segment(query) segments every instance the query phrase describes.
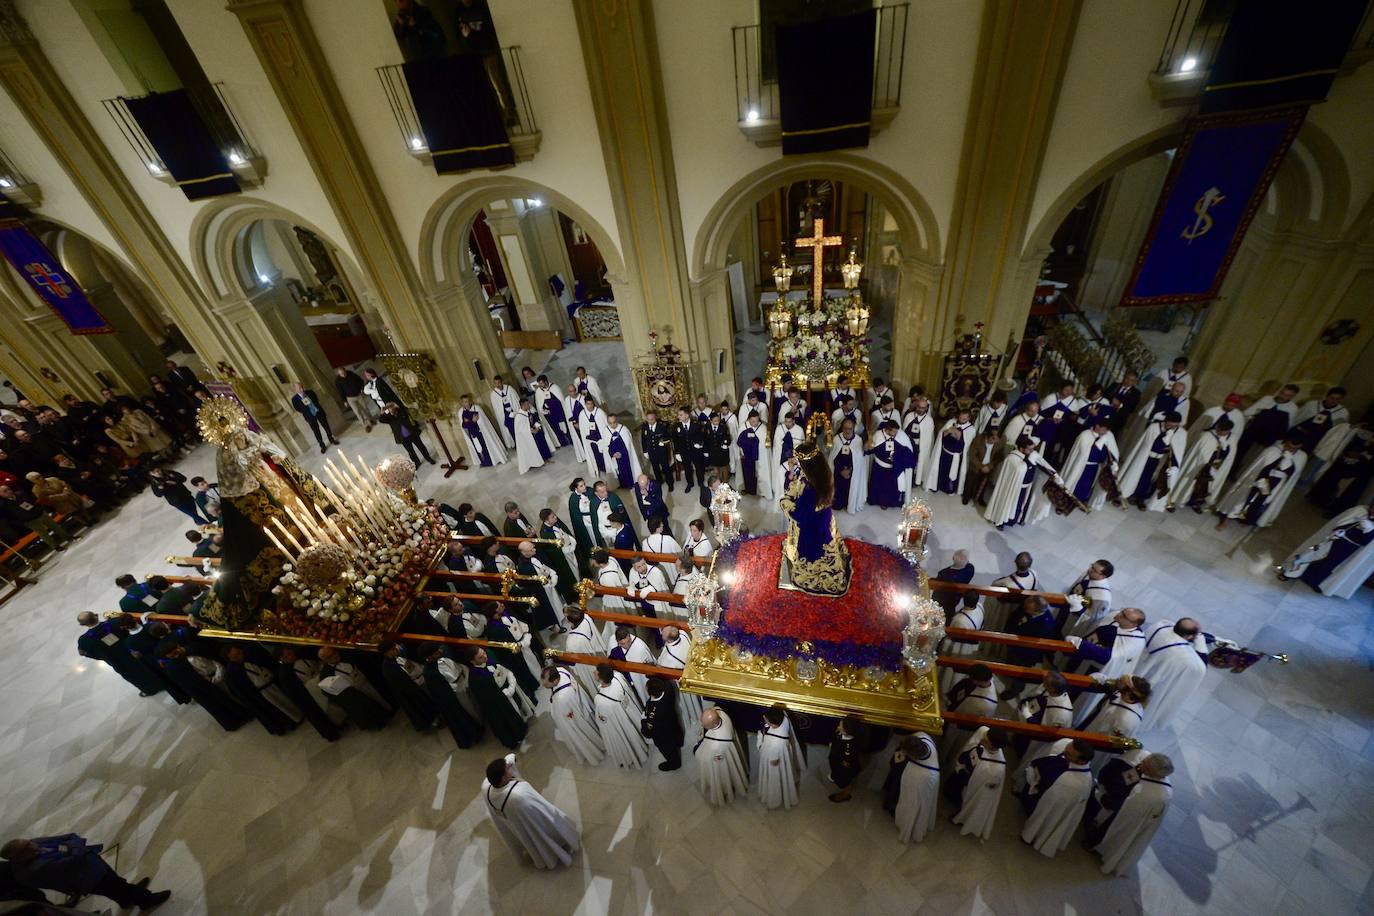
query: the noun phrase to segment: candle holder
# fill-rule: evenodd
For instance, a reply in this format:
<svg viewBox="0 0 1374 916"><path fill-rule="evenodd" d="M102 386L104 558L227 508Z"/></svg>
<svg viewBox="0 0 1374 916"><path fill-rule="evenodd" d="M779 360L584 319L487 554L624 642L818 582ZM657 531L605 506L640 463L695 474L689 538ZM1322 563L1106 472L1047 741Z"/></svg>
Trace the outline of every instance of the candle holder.
<svg viewBox="0 0 1374 916"><path fill-rule="evenodd" d="M713 493L710 506L716 538L722 548L740 537L738 508L739 496L728 484L721 483Z"/></svg>
<svg viewBox="0 0 1374 916"><path fill-rule="evenodd" d="M778 266L773 269L772 273L777 291L780 295L785 295L790 289L794 268L788 264L786 253L780 256Z"/></svg>
<svg viewBox="0 0 1374 916"><path fill-rule="evenodd" d="M913 496L904 507L901 519L898 525L899 544L897 549L900 553L919 567L923 564L927 553L926 541L933 522L931 509L920 497Z"/></svg>
<svg viewBox="0 0 1374 916"><path fill-rule="evenodd" d="M931 599L926 597L917 597L911 603L908 622L903 631L903 661L915 674L924 675L932 671L936 664L936 650L945 635L945 617L943 609Z"/></svg>
<svg viewBox="0 0 1374 916"><path fill-rule="evenodd" d="M717 598L719 586L715 577L695 570L685 577L686 585L684 600L688 616L688 625L691 630L694 643L699 643L714 636L719 626L721 611Z"/></svg>
<svg viewBox="0 0 1374 916"><path fill-rule="evenodd" d="M863 264L856 259L856 249L850 248L847 261L841 264L840 268L845 289L856 290L863 270Z"/></svg>

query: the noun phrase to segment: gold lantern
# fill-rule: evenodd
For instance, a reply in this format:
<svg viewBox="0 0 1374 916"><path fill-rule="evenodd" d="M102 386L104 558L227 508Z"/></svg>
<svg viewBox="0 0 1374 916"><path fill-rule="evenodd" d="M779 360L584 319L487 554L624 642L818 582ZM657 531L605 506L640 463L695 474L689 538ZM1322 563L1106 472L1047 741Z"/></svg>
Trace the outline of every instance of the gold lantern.
<svg viewBox="0 0 1374 916"><path fill-rule="evenodd" d="M845 289L853 290L857 288L863 268L863 264L857 261L855 249L851 248L847 259L840 268Z"/></svg>
<svg viewBox="0 0 1374 916"><path fill-rule="evenodd" d="M779 265L772 272L777 291L781 297L790 290L793 267L788 264L786 253L780 256Z"/></svg>

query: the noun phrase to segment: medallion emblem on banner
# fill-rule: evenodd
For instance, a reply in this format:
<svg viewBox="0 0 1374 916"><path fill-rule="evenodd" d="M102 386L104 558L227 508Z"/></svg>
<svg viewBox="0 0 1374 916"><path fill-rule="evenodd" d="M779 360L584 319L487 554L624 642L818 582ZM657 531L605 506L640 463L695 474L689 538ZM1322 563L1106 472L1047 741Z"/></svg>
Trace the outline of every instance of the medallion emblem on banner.
<svg viewBox="0 0 1374 916"><path fill-rule="evenodd" d="M1196 215L1196 219L1193 224L1182 231L1180 236L1190 243L1195 239L1209 232L1216 223L1208 214L1208 210L1224 201L1225 198L1217 187L1213 186L1209 189L1198 199L1193 208Z"/></svg>

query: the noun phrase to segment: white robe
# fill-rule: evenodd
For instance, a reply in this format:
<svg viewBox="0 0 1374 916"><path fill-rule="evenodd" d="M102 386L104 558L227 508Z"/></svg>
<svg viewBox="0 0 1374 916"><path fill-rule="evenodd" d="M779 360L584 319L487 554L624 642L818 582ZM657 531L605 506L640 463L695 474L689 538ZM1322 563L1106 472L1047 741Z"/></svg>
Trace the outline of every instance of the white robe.
<svg viewBox="0 0 1374 916"><path fill-rule="evenodd" d="M671 593L671 587L662 569L656 564L649 564L642 575L632 567L627 576L630 588L636 592L636 597L642 600L649 600L645 597L651 593ZM674 616L671 605L662 600L650 600L649 602L655 615L661 619L670 619Z"/></svg>
<svg viewBox="0 0 1374 916"><path fill-rule="evenodd" d="M607 465L607 477L615 477L617 473L617 466L608 449L612 437L619 438L624 445L630 467L632 484L637 480L641 473L641 467L635 446L634 437L627 428L618 423L614 428L608 427L603 433L603 451ZM613 481L608 480L608 485Z"/></svg>
<svg viewBox="0 0 1374 916"><path fill-rule="evenodd" d="M952 818L954 824L962 825L961 835L973 834L983 841L991 837L1006 778L1006 765L1003 751L983 749L973 755L974 766L964 790L960 809ZM989 729L985 725L973 732L958 750L960 754L980 744Z"/></svg>
<svg viewBox="0 0 1374 916"><path fill-rule="evenodd" d="M596 379L588 373L584 379L579 379L575 376L571 383L578 389L580 399L588 395L592 396L599 407L603 401L602 391ZM585 384L585 394L582 386Z"/></svg>
<svg viewBox="0 0 1374 916"><path fill-rule="evenodd" d="M1194 436L1190 434L1191 444L1176 477L1169 490L1166 500L1167 506L1173 507L1186 506L1198 477L1211 462L1223 443L1215 431L1207 429ZM1238 451L1238 436L1233 432L1224 442L1230 449L1218 466L1212 470L1212 477L1204 503L1206 507L1213 507L1224 490Z"/></svg>
<svg viewBox="0 0 1374 916"><path fill-rule="evenodd" d="M554 724L555 737L568 746L580 761L589 765L599 764L605 755L605 750L597 725L595 709L589 697L566 668L558 668L559 683L550 692L551 712Z"/></svg>
<svg viewBox="0 0 1374 916"><path fill-rule="evenodd" d="M1153 443L1163 431L1165 438L1165 450L1156 463L1153 473L1157 479L1161 463L1170 462L1172 466L1166 472L1166 479L1170 487L1177 479L1186 454L1187 434L1182 425L1171 431L1165 430L1162 422L1151 424L1140 437L1135 440L1122 463L1118 481L1123 500L1131 499L1139 483L1150 457ZM1166 507L1167 494L1163 497L1155 496L1153 488L1144 503L1150 511L1163 511Z"/></svg>
<svg viewBox="0 0 1374 916"><path fill-rule="evenodd" d="M537 424L544 433L546 445L552 432L544 429L539 417L532 411L517 410L514 417L516 454L519 473L523 474L533 468L542 467L545 462L534 438L533 427Z"/></svg>
<svg viewBox="0 0 1374 916"><path fill-rule="evenodd" d="M1121 454L1114 434L1109 431L1104 433L1100 440L1090 428L1082 432L1077 436L1060 472L1068 492L1073 493L1086 469L1089 456L1093 448L1097 446L1106 447L1108 454L1104 463L1115 470L1119 467ZM1093 489L1087 503L1090 509L1098 510L1106 503L1106 493L1101 484L1102 464L1096 467L1096 477ZM1044 505L1048 508L1047 500Z"/></svg>
<svg viewBox="0 0 1374 916"><path fill-rule="evenodd" d="M671 534L650 534L645 537L642 542L643 549L648 552L665 554L680 555L683 548ZM670 587L675 584L677 578L675 561L657 563L658 568L662 570Z"/></svg>
<svg viewBox="0 0 1374 916"><path fill-rule="evenodd" d="M958 610L950 616L946 625L950 628L978 630L983 628L985 616L982 600L971 609L960 605ZM941 642L938 651L940 655L957 656L971 656L978 652L982 644L961 642L947 638ZM954 668L941 668L939 676L941 695L946 695L956 680Z"/></svg>
<svg viewBox="0 0 1374 916"><path fill-rule="evenodd" d="M597 631L592 618L585 616L576 627L570 627L564 638L564 652L604 656L607 647ZM589 695L595 695L597 687L594 669L591 665L577 664L572 670Z"/></svg>
<svg viewBox="0 0 1374 916"><path fill-rule="evenodd" d="M1082 819L1087 802L1095 784L1091 769L1087 765L1071 766L1059 775L1051 786L1044 790L1033 812L1027 820L1020 836L1043 855L1051 858L1068 847ZM1049 755L1060 754L1071 743L1070 739L1061 739L1053 744ZM1027 785L1033 789L1038 779L1038 771L1028 769L1026 773Z"/></svg>
<svg viewBox="0 0 1374 916"><path fill-rule="evenodd" d="M785 470L782 463L782 445L785 436L791 438L793 443L793 455L795 455L797 446L806 439L802 427L795 425L789 429L780 422L774 433L771 449L771 486L773 497L778 500L784 495L785 485Z"/></svg>
<svg viewBox="0 0 1374 916"><path fill-rule="evenodd" d="M1045 707L1041 715L1040 724L1047 727L1068 728L1073 727L1073 709L1072 702L1067 694L1052 696L1045 694L1042 688L1041 694L1045 696ZM1028 744L1026 752L1019 762L1015 781L1018 786L1024 784L1024 768L1035 760L1047 755L1056 742L1049 740L1033 740ZM1030 699L1021 703L1018 708L1018 717L1023 721L1029 721L1037 706Z"/></svg>
<svg viewBox="0 0 1374 916"><path fill-rule="evenodd" d="M938 458L933 411L928 410L924 415L919 415L913 410L907 410L900 420L900 439L904 439L903 444L912 451L917 464L903 475L906 483L903 492L910 494L923 485L931 473L931 466ZM919 431L919 448L908 429L913 424Z"/></svg>
<svg viewBox="0 0 1374 916"><path fill-rule="evenodd" d="M730 458L729 467L732 477L737 477L740 473L742 457L741 451L738 445L738 440L741 430L739 421L735 414L733 412L725 414L724 421L729 433L729 452ZM760 452L764 451L761 446Z"/></svg>
<svg viewBox="0 0 1374 916"><path fill-rule="evenodd" d="M628 589L628 582L617 560L612 559L597 572L597 584L604 587ZM627 614L636 614L639 610L637 605L618 595L604 594L598 596L601 601L601 610L609 612ZM605 621L601 640L608 650L615 645L614 634L617 624L611 621Z"/></svg>
<svg viewBox="0 0 1374 916"><path fill-rule="evenodd" d="M1118 624L1114 629L1115 634L1108 662L1099 668L1095 663L1089 661L1087 673L1100 677L1102 681L1111 681L1133 672L1144 649L1146 635L1140 627L1125 628ZM1103 698L1103 693L1083 691L1074 702L1074 726L1079 727L1093 714Z"/></svg>
<svg viewBox="0 0 1374 916"><path fill-rule="evenodd" d="M896 422L899 428L903 428L903 412L895 407L886 411L876 409L870 412L867 429L867 433L870 438L875 436L881 432L881 425L888 420Z"/></svg>
<svg viewBox="0 0 1374 916"><path fill-rule="evenodd" d="M735 415L741 431L747 426L747 419L751 412L757 415L761 421L759 430L766 430L769 422L768 410L764 403L761 402L751 405L744 401Z"/></svg>
<svg viewBox="0 0 1374 916"><path fill-rule="evenodd" d="M1083 637L1100 627L1111 615L1113 593L1110 578L1091 580L1087 570L1063 592L1067 595L1078 595L1091 598L1091 607L1076 613L1070 608L1065 629L1067 635Z"/></svg>
<svg viewBox="0 0 1374 916"><path fill-rule="evenodd" d="M796 805L799 797L799 775L801 771L800 749L790 721L784 715L784 722L774 727L765 721L757 736L758 756L758 788L760 800L766 808L773 809L780 807L787 809Z"/></svg>
<svg viewBox="0 0 1374 916"><path fill-rule="evenodd" d="M798 428L803 428L810 417L805 401L799 399L795 405L788 399L784 400L780 405L777 412L776 422L780 427L785 417L796 414L797 419L794 425Z"/></svg>
<svg viewBox="0 0 1374 916"><path fill-rule="evenodd" d="M609 758L620 766L635 768L641 767L649 755L648 745L640 730L640 709L628 693L629 689L618 671L612 678L610 684L599 684L595 699L595 710L598 730Z"/></svg>
<svg viewBox="0 0 1374 916"><path fill-rule="evenodd" d="M546 389L536 385L533 391L533 403L544 427L546 440L551 450L556 450L561 447L561 443L553 427L553 423L549 420L545 405L549 399L558 399L561 407L562 398L552 388ZM569 434L571 438L575 438L571 433L566 413L564 413L563 427Z"/></svg>
<svg viewBox="0 0 1374 916"><path fill-rule="evenodd" d="M571 438L575 456L578 461L585 461L587 457L586 452L586 444L583 437L579 416L578 420L574 420L574 408L580 399L564 394L561 399Z"/></svg>
<svg viewBox="0 0 1374 916"><path fill-rule="evenodd" d="M1262 470L1285 454L1280 443L1264 449L1238 476L1232 486L1217 504L1217 511L1230 518L1238 518L1242 516L1246 500ZM1257 523L1257 527L1268 527L1274 523L1301 475L1307 458L1306 454L1300 450L1287 455L1293 465L1287 471L1286 476L1270 494Z"/></svg>
<svg viewBox="0 0 1374 916"><path fill-rule="evenodd" d="M736 742L733 722L723 710L718 710L722 722L715 728L704 732L693 753L697 766L701 789L712 806L720 806L730 802L736 794L744 794L748 792L749 781L740 750Z"/></svg>
<svg viewBox="0 0 1374 916"><path fill-rule="evenodd" d="M1363 522L1369 526L1367 506L1358 505L1343 513L1324 526L1302 544L1283 565L1285 575L1292 577L1300 576L1307 565L1327 556L1338 529ZM1351 598L1374 572L1374 540L1350 555L1321 582L1319 590L1322 594L1343 599Z"/></svg>
<svg viewBox="0 0 1374 916"><path fill-rule="evenodd" d="M650 665L656 664L656 658L643 639L636 635L632 635L630 648L625 651L625 661ZM647 675L630 671L628 675L635 691L634 695L628 699L641 707L647 696ZM614 644L610 644L613 649Z"/></svg>
<svg viewBox="0 0 1374 916"><path fill-rule="evenodd" d="M894 818L900 841L904 843L919 842L935 827L937 818L940 780L940 774L934 741L927 735L918 732L915 737L930 748L930 754L923 760L908 759L901 776L899 793Z"/></svg>
<svg viewBox="0 0 1374 916"><path fill-rule="evenodd" d="M990 718L997 717L1000 687L998 679L994 676L987 686L975 688L957 703L949 707L946 711ZM943 745L942 762L947 764L955 758L965 745L965 738L971 732L966 728L951 724L946 726L942 741ZM953 679L952 687L957 685L967 677L967 673L962 673Z"/></svg>
<svg viewBox="0 0 1374 916"><path fill-rule="evenodd" d="M680 631L677 639L671 643L665 641L658 655L656 663L659 667L681 670L685 669L691 645L690 636L684 631ZM681 719L684 724L699 722L705 706L702 696L678 688L678 708Z"/></svg>
<svg viewBox="0 0 1374 916"><path fill-rule="evenodd" d="M1006 403L995 409L989 404L984 404L979 410L975 423L975 434L980 435L984 433L989 425L995 423L1000 430L1005 421L1008 409Z"/></svg>
<svg viewBox="0 0 1374 916"><path fill-rule="evenodd" d="M1144 707L1137 703L1124 702L1119 696L1114 696L1111 700L1099 706L1092 717L1083 726L1083 730L1118 736L1125 738L1133 738L1140 729L1144 713ZM1098 770L1105 761L1104 755L1097 755L1094 760L1097 765L1094 770Z"/></svg>
<svg viewBox="0 0 1374 916"><path fill-rule="evenodd" d="M1367 439L1372 435L1368 430L1358 429L1348 423L1341 423L1334 426L1324 434L1313 449L1312 460L1319 462L1313 480L1319 480L1332 466L1332 462L1339 458L1349 444L1357 435Z"/></svg>
<svg viewBox="0 0 1374 916"><path fill-rule="evenodd" d="M868 461L864 454L864 440L857 434L847 441L842 434L836 433L829 455L830 463L833 469L837 457L846 447L852 460L852 471L849 484L849 496L846 510L852 514L856 514L864 508L867 499Z"/></svg>
<svg viewBox="0 0 1374 916"><path fill-rule="evenodd" d="M690 535L683 545L684 552L696 558L709 558L714 551L714 547L711 542L709 536L704 533L699 540L694 541Z"/></svg>
<svg viewBox="0 0 1374 916"><path fill-rule="evenodd" d="M989 607L985 607L983 628L995 631L1004 631L1009 614L1022 603L1023 599L1016 594L1005 598L996 598ZM1016 571L993 580L991 586L1011 589L1035 591L1040 589L1039 577L1032 568L1023 573Z"/></svg>
<svg viewBox="0 0 1374 916"><path fill-rule="evenodd" d="M1292 429L1296 424L1296 417L1299 411L1298 405L1292 400L1282 403L1277 402L1276 398L1272 396L1264 396L1255 401L1251 406L1244 411L1244 416L1247 421L1254 419L1257 415L1272 408L1277 408L1288 416L1288 429Z"/></svg>
<svg viewBox="0 0 1374 916"><path fill-rule="evenodd" d="M854 430L856 435L861 436L865 435L866 425L863 411L857 407L848 413L838 408L830 413L832 434L838 435L844 419L851 419L854 423Z"/></svg>
<svg viewBox="0 0 1374 916"><path fill-rule="evenodd" d="M1215 422L1224 415L1232 421L1231 442L1239 442L1245 423L1245 413L1239 407L1226 410L1221 405L1204 410L1197 418L1189 429L1189 441L1194 441L1204 432L1212 429Z"/></svg>
<svg viewBox="0 0 1374 916"><path fill-rule="evenodd" d="M488 395L493 414L496 419L495 425L506 448L515 448L515 443L504 421L507 414L507 405L512 418L518 409L518 395L512 387L505 384L500 392L493 388Z"/></svg>
<svg viewBox="0 0 1374 916"><path fill-rule="evenodd" d="M925 468L924 483L926 489L933 492L939 490L940 480L939 468L944 450L945 432L957 426L957 418L952 418L944 423L933 440L937 445L933 447L929 466ZM963 451L956 455L952 453L951 464L958 483L954 495L961 495L963 491L969 450L972 446L974 434L972 422L959 427L962 435Z"/></svg>
<svg viewBox="0 0 1374 916"><path fill-rule="evenodd" d="M603 472L597 468L596 456L600 455L603 463L606 467L605 474L613 474L613 463L605 455L604 446L609 436L609 431L605 412L599 406L592 412L587 411L585 405L578 419L578 429L584 443L584 457L589 470L589 475L592 480L601 479ZM589 434L594 425L601 439L595 441L590 438Z"/></svg>
<svg viewBox="0 0 1374 916"><path fill-rule="evenodd" d="M994 525L1003 525L1015 517L1027 463L1036 465L1043 469L1054 479L1059 480L1059 475L1038 451L1033 450L1024 456L1018 451L1014 451L1004 459L998 469L994 487L984 514L986 519ZM1029 502L1024 517L1026 522L1032 522L1034 518L1036 495L1044 485L1038 472L1029 485L1030 491L1027 498Z"/></svg>
<svg viewBox="0 0 1374 916"><path fill-rule="evenodd" d="M485 778L480 789L491 820L501 838L517 857L523 852L531 858L535 867L543 869L569 865L578 849L580 839L576 827L562 811L548 801L515 771L515 777L503 787L493 787ZM508 763L514 764L514 753L506 756Z"/></svg>
<svg viewBox="0 0 1374 916"><path fill-rule="evenodd" d="M1205 638L1200 631L1193 641L1187 641L1173 632L1175 621L1167 620L1155 624L1151 627L1134 673L1148 680L1152 688L1151 697L1141 727L1146 730L1167 725L1178 711L1187 701L1204 677L1207 667L1203 658L1208 652Z"/></svg>
<svg viewBox="0 0 1374 916"><path fill-rule="evenodd" d="M1016 443L1022 435L1028 418L1026 413L1021 412L1007 421L1002 433L1007 448L1015 451ZM1040 435L1028 435L1035 441L1037 453L1043 455L1046 444ZM1040 421L1039 432L1044 432L1048 427L1047 423Z"/></svg>
<svg viewBox="0 0 1374 916"><path fill-rule="evenodd" d="M1120 807L1102 839L1094 849L1101 855L1103 862L1101 870L1104 874L1125 875L1140 857L1148 846L1162 821L1172 796L1172 788L1169 781L1143 777L1133 788ZM1122 759L1133 766L1139 764L1148 753L1142 748L1123 752Z"/></svg>
<svg viewBox="0 0 1374 916"><path fill-rule="evenodd" d="M503 443L508 436L503 424L499 435L494 428L481 405L474 404L478 428L493 466L507 461L508 457ZM475 465L480 465L480 452L476 443L460 423L459 427L466 453Z"/></svg>

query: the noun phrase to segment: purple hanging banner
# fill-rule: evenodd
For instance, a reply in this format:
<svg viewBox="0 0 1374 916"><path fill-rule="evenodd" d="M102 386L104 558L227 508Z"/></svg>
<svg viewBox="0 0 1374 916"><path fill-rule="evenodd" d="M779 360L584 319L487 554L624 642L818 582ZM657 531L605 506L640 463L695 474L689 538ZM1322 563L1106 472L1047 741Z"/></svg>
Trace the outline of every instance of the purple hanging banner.
<svg viewBox="0 0 1374 916"><path fill-rule="evenodd" d="M114 333L115 329L108 323L89 300L76 282L60 265L49 249L20 220L4 219L0 221L0 252L43 300L67 325L74 335Z"/></svg>

